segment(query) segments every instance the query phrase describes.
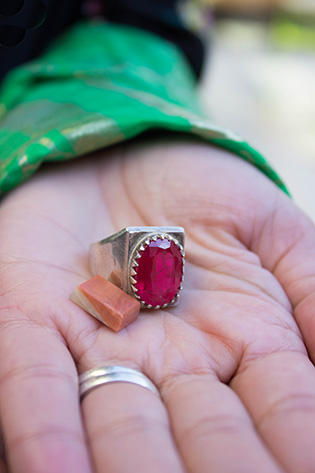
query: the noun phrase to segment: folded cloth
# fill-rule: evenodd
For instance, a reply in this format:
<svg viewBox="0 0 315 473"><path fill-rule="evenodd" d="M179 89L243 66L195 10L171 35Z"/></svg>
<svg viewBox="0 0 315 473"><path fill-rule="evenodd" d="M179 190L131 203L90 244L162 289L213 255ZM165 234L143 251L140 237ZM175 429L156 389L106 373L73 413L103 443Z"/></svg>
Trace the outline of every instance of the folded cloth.
<svg viewBox="0 0 315 473"><path fill-rule="evenodd" d="M6 77L0 91L0 195L10 190L31 176L43 162L64 161L132 138L148 130L168 130L197 136L208 142L226 149L255 165L287 193L286 187L275 172L258 152L237 135L217 126L199 110L196 88L196 79L183 53L173 44L153 34L130 26L116 25L94 20L76 24L54 43L48 51L39 58L12 71Z"/></svg>

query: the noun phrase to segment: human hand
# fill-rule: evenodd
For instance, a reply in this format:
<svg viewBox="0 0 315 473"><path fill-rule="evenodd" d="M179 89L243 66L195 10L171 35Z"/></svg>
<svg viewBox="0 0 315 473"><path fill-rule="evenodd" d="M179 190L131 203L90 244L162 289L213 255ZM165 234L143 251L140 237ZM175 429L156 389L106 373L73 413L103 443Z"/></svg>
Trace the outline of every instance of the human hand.
<svg viewBox="0 0 315 473"><path fill-rule="evenodd" d="M31 180L7 196L0 210L0 267L1 271L0 332L0 416L11 473L134 473L222 473L305 473L314 471L315 459L314 443L315 369L307 354L314 360L315 350L314 294L315 284L315 234L313 225L275 185L252 166L236 157L199 142L172 142L124 145L72 163L46 166ZM179 305L168 310L142 311L137 321L118 333L114 333L71 302L68 297L76 286L91 276L88 264L88 245L130 225L183 226L186 232L186 266L184 286ZM150 391L129 383L116 383L100 387L87 395L80 409L77 374L104 364L129 366L145 373L159 389L162 401Z"/></svg>
<svg viewBox="0 0 315 473"><path fill-rule="evenodd" d="M0 459L0 473L6 473L6 471L7 471L2 459Z"/></svg>

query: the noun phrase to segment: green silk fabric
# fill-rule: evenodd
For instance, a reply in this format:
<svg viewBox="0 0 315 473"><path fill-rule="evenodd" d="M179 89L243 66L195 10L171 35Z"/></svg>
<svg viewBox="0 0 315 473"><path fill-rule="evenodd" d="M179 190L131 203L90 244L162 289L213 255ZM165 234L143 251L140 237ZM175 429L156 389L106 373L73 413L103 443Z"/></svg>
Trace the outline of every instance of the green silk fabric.
<svg viewBox="0 0 315 473"><path fill-rule="evenodd" d="M226 149L255 165L287 193L285 186L263 157L238 136L217 126L199 110L195 79L182 53L172 44L154 35L135 28L94 21L80 23L74 26L63 36L57 40L43 56L12 71L3 82L0 92L0 195L9 191L32 175L43 162L61 161L74 158L113 144L127 140L149 130L169 130L197 136L208 142Z"/></svg>

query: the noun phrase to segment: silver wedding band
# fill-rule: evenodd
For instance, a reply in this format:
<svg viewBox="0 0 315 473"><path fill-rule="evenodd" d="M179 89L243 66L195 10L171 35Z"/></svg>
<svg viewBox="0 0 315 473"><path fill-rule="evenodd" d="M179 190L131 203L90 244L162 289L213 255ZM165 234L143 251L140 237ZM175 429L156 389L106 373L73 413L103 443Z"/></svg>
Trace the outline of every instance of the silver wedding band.
<svg viewBox="0 0 315 473"><path fill-rule="evenodd" d="M142 373L136 370L130 368L119 366L103 366L94 368L84 373L79 376L79 386L80 400L82 401L85 396L92 390L107 383L120 382L125 382L135 384L150 390L150 391L159 396L159 393L156 387L151 381L151 380Z"/></svg>

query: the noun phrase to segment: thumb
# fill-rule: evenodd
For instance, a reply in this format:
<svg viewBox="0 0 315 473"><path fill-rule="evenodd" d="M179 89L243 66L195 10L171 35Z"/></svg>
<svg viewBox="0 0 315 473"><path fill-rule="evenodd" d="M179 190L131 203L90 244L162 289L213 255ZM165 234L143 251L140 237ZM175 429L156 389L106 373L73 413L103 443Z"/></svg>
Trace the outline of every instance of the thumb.
<svg viewBox="0 0 315 473"><path fill-rule="evenodd" d="M296 321L302 334L311 359L315 363L315 228L314 223L285 195L280 190L273 204L273 210L267 214L257 227L250 249L260 256L262 265L273 273L284 289L290 301Z"/></svg>

